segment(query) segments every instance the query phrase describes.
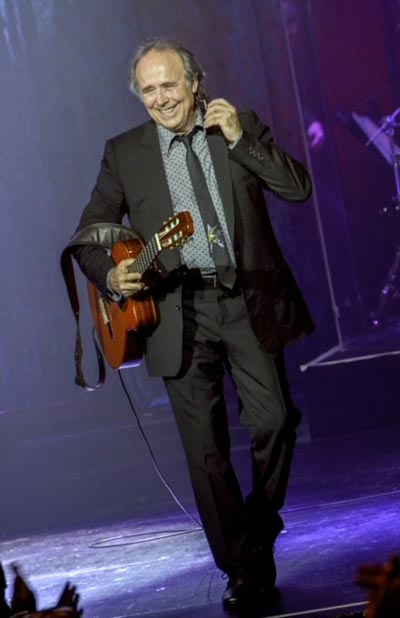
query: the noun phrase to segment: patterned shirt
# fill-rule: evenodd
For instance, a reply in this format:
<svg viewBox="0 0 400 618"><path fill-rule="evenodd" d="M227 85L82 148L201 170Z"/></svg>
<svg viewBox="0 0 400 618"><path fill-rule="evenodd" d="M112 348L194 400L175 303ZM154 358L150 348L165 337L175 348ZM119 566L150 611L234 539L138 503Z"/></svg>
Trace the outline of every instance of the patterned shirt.
<svg viewBox="0 0 400 618"><path fill-rule="evenodd" d="M182 262L189 268L199 268L204 273L215 272L215 264L210 254L208 242L203 222L195 196L186 162L186 147L184 143L176 138L176 133L158 124L157 129L164 166L174 212L189 211L193 219L195 232L191 240L180 248ZM218 218L232 263L236 266L232 244L228 231L224 210L204 128L201 114L199 113L196 120L196 130L192 139L192 148L199 159Z"/></svg>

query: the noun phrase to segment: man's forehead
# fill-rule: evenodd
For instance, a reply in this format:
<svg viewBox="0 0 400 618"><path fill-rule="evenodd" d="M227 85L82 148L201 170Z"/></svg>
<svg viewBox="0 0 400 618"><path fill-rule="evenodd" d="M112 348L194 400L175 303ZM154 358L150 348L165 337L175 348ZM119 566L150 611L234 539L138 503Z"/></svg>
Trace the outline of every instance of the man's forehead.
<svg viewBox="0 0 400 618"><path fill-rule="evenodd" d="M155 70L162 67L168 70L175 70L177 71L184 70L183 62L179 54L174 50L155 50L153 49L148 52L138 61L136 69L137 73L141 73Z"/></svg>
<svg viewBox="0 0 400 618"><path fill-rule="evenodd" d="M182 59L176 51L172 49L166 50L151 50L139 60L136 66L136 75L139 82L145 79L145 82L158 74L162 74L165 76L173 73L175 78L179 78L185 71Z"/></svg>

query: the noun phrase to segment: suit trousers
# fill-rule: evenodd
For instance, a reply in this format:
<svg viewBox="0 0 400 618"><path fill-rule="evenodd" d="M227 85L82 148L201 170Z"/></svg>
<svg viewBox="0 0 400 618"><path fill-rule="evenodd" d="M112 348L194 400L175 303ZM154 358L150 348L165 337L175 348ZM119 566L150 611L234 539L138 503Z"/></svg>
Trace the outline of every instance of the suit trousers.
<svg viewBox="0 0 400 618"><path fill-rule="evenodd" d="M185 452L199 515L217 567L232 577L245 574L250 567L256 551L260 548L271 548L283 525L278 512L284 501L299 415L291 403L282 357L269 354L256 337L250 323L242 292L219 289L191 290L184 291L183 309L184 327L183 365L178 375L164 380L177 423ZM253 487L251 493L244 498L231 462L229 425L224 395L224 369L230 370L241 404L240 421L248 428L252 463Z"/></svg>

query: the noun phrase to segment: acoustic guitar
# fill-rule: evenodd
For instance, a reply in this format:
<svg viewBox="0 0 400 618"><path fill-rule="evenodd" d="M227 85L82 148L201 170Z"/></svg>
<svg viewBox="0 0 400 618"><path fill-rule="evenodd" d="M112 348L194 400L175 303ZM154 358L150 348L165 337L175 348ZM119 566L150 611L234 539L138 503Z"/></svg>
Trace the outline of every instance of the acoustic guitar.
<svg viewBox="0 0 400 618"><path fill-rule="evenodd" d="M114 368L124 368L137 365L143 356L145 340L151 331L157 326L159 317L155 302L151 294L142 293L133 297L123 298L119 301L113 301L103 295L92 283L88 281L88 291L91 310L96 332L105 357L110 366ZM177 214L168 220L162 227L146 244L138 237L133 239L117 241L112 247L111 256L116 264L125 259L130 258L135 260L129 268L129 272L137 272L143 274L153 268L156 257L164 250L177 248L187 241L193 234L194 230L192 218L189 212L185 211Z"/></svg>

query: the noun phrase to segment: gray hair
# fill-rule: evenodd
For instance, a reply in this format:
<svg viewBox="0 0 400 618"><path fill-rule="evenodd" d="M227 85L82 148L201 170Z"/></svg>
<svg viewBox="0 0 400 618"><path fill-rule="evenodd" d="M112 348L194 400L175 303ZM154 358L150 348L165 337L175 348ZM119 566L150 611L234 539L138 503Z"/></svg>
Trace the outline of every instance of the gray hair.
<svg viewBox="0 0 400 618"><path fill-rule="evenodd" d="M149 52L153 50L160 51L175 51L180 57L183 63L186 78L189 85L192 85L196 77L199 85L196 95L197 99L206 99L207 97L203 82L205 75L203 70L196 60L192 53L177 42L172 39L166 38L152 38L143 42L138 48L132 60L130 72L129 88L132 93L140 97L140 90L136 74L136 70L139 60L145 56Z"/></svg>

